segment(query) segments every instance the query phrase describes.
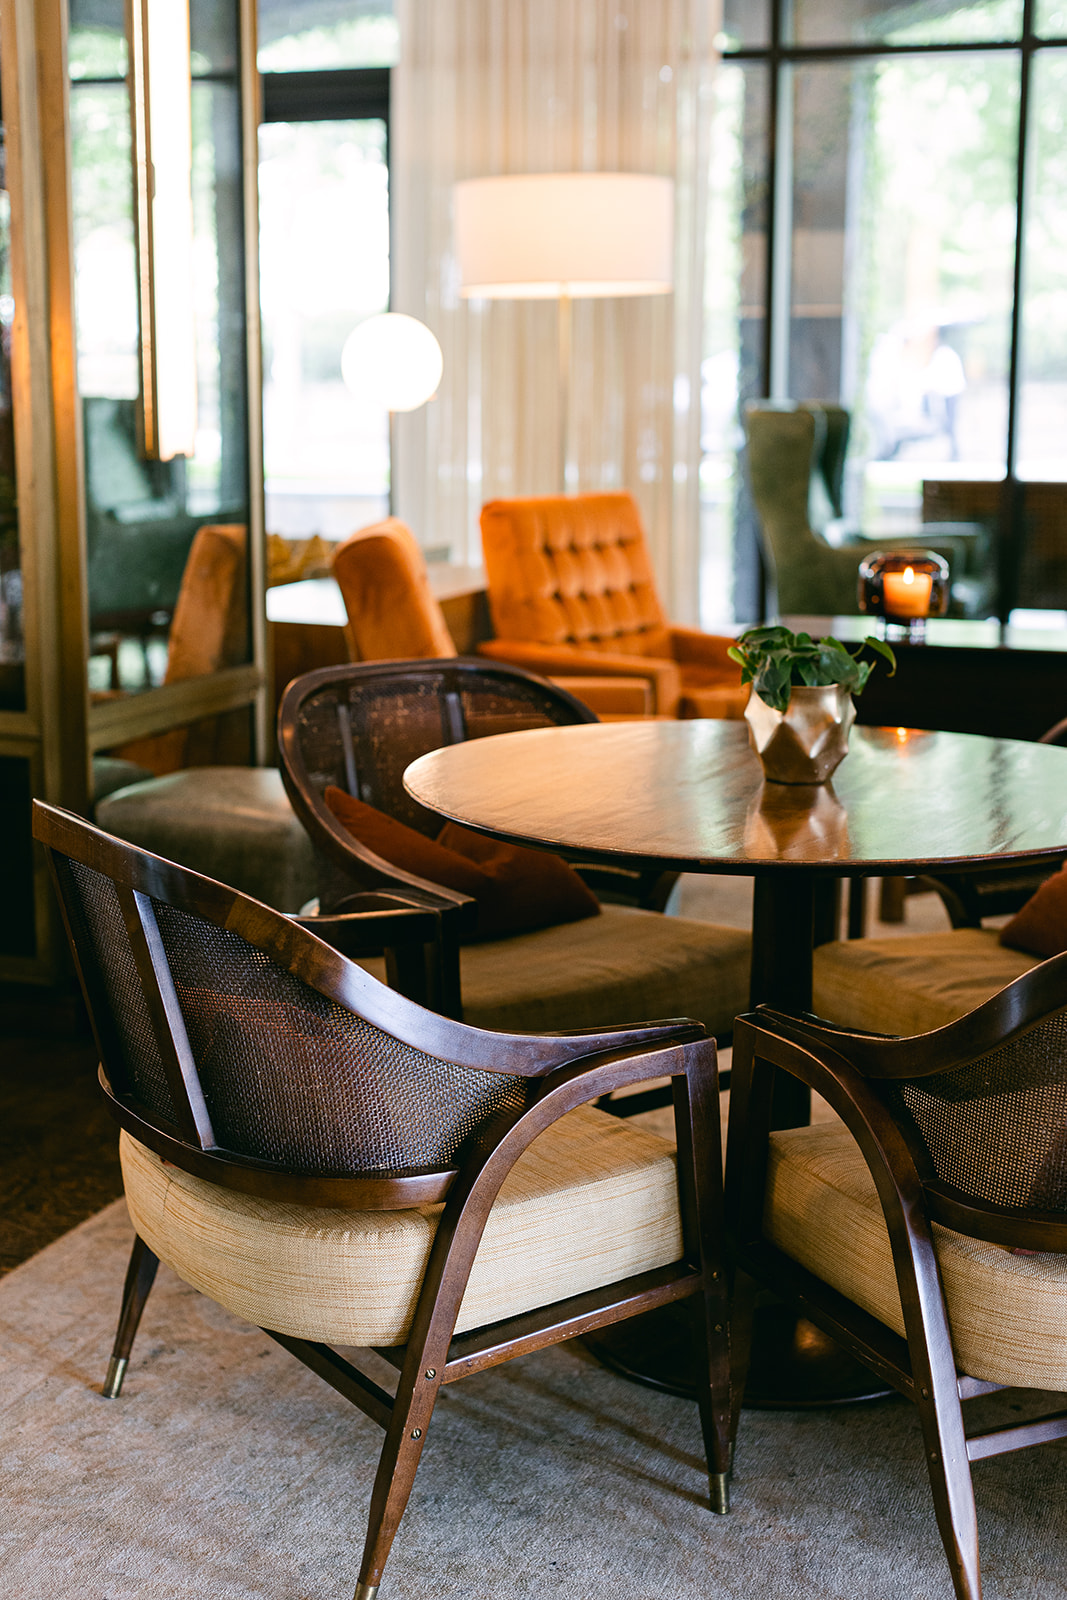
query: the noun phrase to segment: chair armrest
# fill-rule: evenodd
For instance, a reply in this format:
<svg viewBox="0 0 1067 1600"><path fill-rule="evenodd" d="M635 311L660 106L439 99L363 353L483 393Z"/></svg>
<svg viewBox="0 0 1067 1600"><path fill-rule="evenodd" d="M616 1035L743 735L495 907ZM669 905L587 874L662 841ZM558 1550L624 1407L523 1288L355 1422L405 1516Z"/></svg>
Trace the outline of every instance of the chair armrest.
<svg viewBox="0 0 1067 1600"><path fill-rule="evenodd" d="M548 645L527 641L493 639L478 645L479 653L548 676L641 677L652 685L654 714L671 716L675 714L681 692L681 678L676 662L664 658L603 651L570 645Z"/></svg>
<svg viewBox="0 0 1067 1600"><path fill-rule="evenodd" d="M310 932L350 959L379 954L386 947L414 944L425 945L440 937L440 916L438 911L397 896L369 893L350 897L341 908L327 914L293 915L288 919Z"/></svg>
<svg viewBox="0 0 1067 1600"><path fill-rule="evenodd" d="M476 918L476 903L469 897L424 879L389 862L365 846L334 817L320 797L305 794L283 760L280 767L283 784L295 812L307 832L320 862L320 901L324 901L329 915L348 906L350 902L364 894L398 896L401 903L425 906L442 916L449 931L457 937L473 931Z"/></svg>
<svg viewBox="0 0 1067 1600"><path fill-rule="evenodd" d="M388 986L420 1006L459 1018L462 1014L455 907L433 908L420 901L386 893L367 892L348 896L330 913L305 916L295 915L288 919L321 939L350 961L384 954Z"/></svg>
<svg viewBox="0 0 1067 1600"><path fill-rule="evenodd" d="M686 627L671 626L668 631L673 659L681 665L721 668L725 677L736 681L739 687L741 680L741 669L727 654L730 647L736 644L734 636L721 636Z"/></svg>
<svg viewBox="0 0 1067 1600"><path fill-rule="evenodd" d="M653 697L651 681L643 677L610 677L589 675L585 676L552 676L552 682L581 701L600 717L626 717L639 718L653 715Z"/></svg>

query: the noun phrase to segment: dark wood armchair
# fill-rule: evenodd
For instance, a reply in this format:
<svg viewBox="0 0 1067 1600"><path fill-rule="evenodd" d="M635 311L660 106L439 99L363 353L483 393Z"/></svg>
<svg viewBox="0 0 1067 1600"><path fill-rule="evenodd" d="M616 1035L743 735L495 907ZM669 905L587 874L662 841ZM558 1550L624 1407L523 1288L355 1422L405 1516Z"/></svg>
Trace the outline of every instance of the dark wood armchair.
<svg viewBox="0 0 1067 1600"><path fill-rule="evenodd" d="M737 1270L735 1310L736 1402L741 1403L753 1286L766 1283L917 1405L936 1513L958 1600L979 1600L981 1592L971 1462L1067 1435L1067 1411L982 1433L966 1433L960 1402L1005 1386L1063 1392L1067 1383L1067 954L1046 961L960 1020L918 1037L892 1038L845 1032L810 1018L760 1010L738 1019L734 1046L726 1193L728 1239ZM772 1081L779 1071L793 1075L827 1099L841 1122L770 1131Z"/></svg>
<svg viewBox="0 0 1067 1600"><path fill-rule="evenodd" d="M373 1600L411 1488L441 1387L500 1362L679 1299L693 1306L701 1420L714 1509L726 1510L729 1401L715 1048L698 1024L682 1021L547 1037L482 1033L421 1009L276 912L238 893L112 838L67 813L37 804L34 831L49 855L100 1052L102 1086L118 1124L126 1197L136 1236L105 1394L117 1398L158 1260L227 1309L257 1325L380 1425L385 1432L356 1597ZM673 1083L678 1148L589 1106L601 1094L665 1074ZM335 1345L377 1350L399 1373L395 1394L337 1353Z"/></svg>
<svg viewBox="0 0 1067 1600"><path fill-rule="evenodd" d="M323 798L327 786L336 786L428 836L437 836L443 820L418 805L403 788L403 772L416 757L447 744L502 732L596 721L595 714L561 689L516 667L475 659L357 663L307 674L289 685L279 711L279 761L287 792L315 847L320 865L320 910L335 911L352 892L387 889L423 899L441 915L443 953L439 975L428 985L435 1008L480 1026L511 1030L596 1026L621 1016L692 1014L713 1034L724 1036L747 1001L750 936L744 930L660 915L662 876L596 867L586 876L602 903L600 916L483 943L463 944L472 928L472 902L384 860L352 836L331 813Z"/></svg>

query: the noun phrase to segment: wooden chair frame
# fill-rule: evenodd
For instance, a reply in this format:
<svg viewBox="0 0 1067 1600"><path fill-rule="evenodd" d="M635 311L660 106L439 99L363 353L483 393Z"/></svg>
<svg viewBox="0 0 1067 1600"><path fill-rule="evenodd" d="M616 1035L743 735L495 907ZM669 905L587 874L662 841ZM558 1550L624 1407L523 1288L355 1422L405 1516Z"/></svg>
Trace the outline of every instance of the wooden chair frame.
<svg viewBox="0 0 1067 1600"><path fill-rule="evenodd" d="M457 657L349 664L320 669L296 679L288 686L279 708L278 729L279 764L286 793L318 852L332 870L363 890L391 890L434 909L440 917L441 939L427 966L425 1004L457 1020L462 1018L459 951L461 941L473 930L475 903L468 897L414 875L383 859L352 836L330 812L311 777L301 740L301 713L308 700L335 686L339 691L402 677L417 685L440 681L441 745L463 742L468 737L461 695L465 682L492 682L502 694L512 687L520 689L528 702L532 691L557 724L596 723L596 714L567 692L523 669L474 658ZM645 909L662 910L678 874L578 864L576 868L600 897L634 903ZM339 785L357 793L358 754L350 720L339 719L339 733L345 741L346 783L338 772ZM412 750L412 760L426 751Z"/></svg>
<svg viewBox="0 0 1067 1600"><path fill-rule="evenodd" d="M101 1058L100 1081L119 1126L173 1164L221 1187L302 1204L392 1210L445 1202L406 1345L378 1351L400 1372L394 1395L326 1345L263 1330L383 1428L385 1439L374 1486L356 1600L373 1600L410 1491L440 1387L502 1362L675 1301L689 1299L693 1307L701 1426L708 1458L712 1508L728 1509L729 1355L725 1273L717 1250L723 1227L716 1048L697 1023L673 1021L566 1036L486 1033L424 1010L384 986L294 922L247 897L113 838L69 814L37 802L33 830L48 852ZM152 900L165 902L244 939L309 988L415 1049L464 1067L531 1080L524 1107L488 1118L448 1166L391 1172L300 1174L218 1145L156 923ZM454 1327L487 1218L505 1177L534 1139L564 1114L618 1088L666 1075L672 1079L684 1256L676 1262L454 1338ZM80 863L111 880L117 893L177 1117L171 1124L113 1086L123 1048L94 959L77 938L56 857ZM105 1395L117 1397L157 1265L156 1255L138 1238L130 1260Z"/></svg>
<svg viewBox="0 0 1067 1600"><path fill-rule="evenodd" d="M923 1036L895 1038L849 1032L806 1015L793 1017L765 1007L737 1019L733 1052L725 1201L728 1249L736 1274L734 1302L734 1401L732 1428L736 1433L747 1368L753 1298L757 1283L770 1286L884 1380L917 1405L935 1509L958 1600L981 1600L977 1526L970 1462L1067 1436L1067 1412L967 1435L960 1402L1005 1387L958 1372L931 1229L933 1222L975 1238L1026 1250L1067 1252L1067 1217L1060 1213L997 1206L958 1191L940 1180L919 1132L888 1103L885 1084L952 1071L1017 1038L1053 1013L1067 1009L1067 957L1065 953L1032 970L965 1017ZM901 1337L769 1242L763 1227L773 1080L784 1071L827 1099L855 1139L875 1180L889 1235L907 1337Z"/></svg>

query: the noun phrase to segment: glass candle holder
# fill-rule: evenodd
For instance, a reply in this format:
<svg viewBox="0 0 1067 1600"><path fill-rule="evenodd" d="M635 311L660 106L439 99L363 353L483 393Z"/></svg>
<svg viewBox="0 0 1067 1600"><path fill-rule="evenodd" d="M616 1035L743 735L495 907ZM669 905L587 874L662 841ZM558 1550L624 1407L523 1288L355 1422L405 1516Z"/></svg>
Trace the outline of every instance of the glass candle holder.
<svg viewBox="0 0 1067 1600"><path fill-rule="evenodd" d="M949 601L949 566L944 559L931 551L917 550L901 550L889 553L875 552L860 564L858 579L858 600L860 611L883 618L885 638L921 641L924 637L927 617L945 615Z"/></svg>

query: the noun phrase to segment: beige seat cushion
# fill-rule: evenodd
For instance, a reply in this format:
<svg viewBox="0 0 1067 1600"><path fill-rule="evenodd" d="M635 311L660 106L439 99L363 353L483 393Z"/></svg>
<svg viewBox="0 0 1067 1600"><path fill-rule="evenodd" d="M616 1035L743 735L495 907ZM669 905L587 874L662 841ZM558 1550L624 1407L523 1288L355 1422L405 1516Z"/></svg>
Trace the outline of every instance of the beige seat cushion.
<svg viewBox="0 0 1067 1600"><path fill-rule="evenodd" d="M397 1344L406 1337L442 1206L398 1211L361 1211L273 1202L223 1189L168 1165L123 1132L120 1149L129 1212L138 1235L183 1279L242 1318L294 1337L360 1346ZM682 1251L674 1150L667 1140L584 1106L560 1120L534 1143L513 1169L492 1209L458 1319L457 1330L480 1326L680 1259Z"/></svg>
<svg viewBox="0 0 1067 1600"><path fill-rule="evenodd" d="M854 1139L841 1124L823 1124L772 1133L764 1223L768 1237L788 1255L901 1335L905 1332L888 1234L873 1178ZM1060 1391L1067 1390L1067 1256L1051 1253L1019 1256L1000 1246L970 1239L935 1224L933 1234L943 1281L957 1365L963 1372L985 1381Z"/></svg>
<svg viewBox="0 0 1067 1600"><path fill-rule="evenodd" d="M1000 946L997 929L954 929L938 933L832 943L819 947L814 954L813 1007L817 1014L842 1026L892 1034L909 1035L929 1031L959 1018L1039 963L1038 958Z"/></svg>
<svg viewBox="0 0 1067 1600"><path fill-rule="evenodd" d="M731 1031L735 1016L748 1006L750 936L747 931L620 906L604 905L600 917L464 948L461 954L461 976L465 1022L479 1028L517 1032L578 1029L672 1017L691 1017L715 1035ZM367 959L360 964L385 982L384 961Z"/></svg>

